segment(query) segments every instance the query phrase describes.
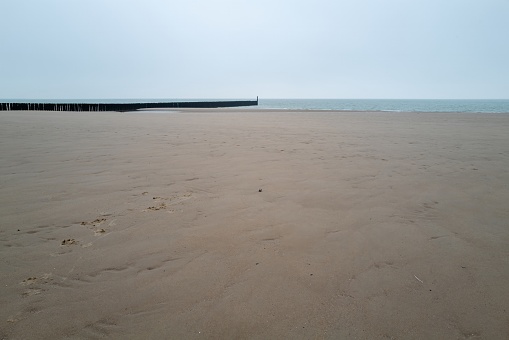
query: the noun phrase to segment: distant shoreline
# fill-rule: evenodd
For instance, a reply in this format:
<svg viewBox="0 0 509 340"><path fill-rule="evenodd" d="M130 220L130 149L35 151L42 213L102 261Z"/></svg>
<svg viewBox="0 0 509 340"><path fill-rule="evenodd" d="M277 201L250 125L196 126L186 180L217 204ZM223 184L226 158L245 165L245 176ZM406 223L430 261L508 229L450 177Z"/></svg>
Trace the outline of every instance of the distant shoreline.
<svg viewBox="0 0 509 340"><path fill-rule="evenodd" d="M96 104L115 105L122 104L120 108L111 108L107 110L120 111L130 111L148 109L156 109L193 108L218 108L235 107L244 110L298 110L327 112L328 111L353 112L424 112L489 113L509 113L509 99L470 99L466 100L454 99L266 99L260 98L259 101L232 99L174 99L105 99L47 100L27 99L23 100L9 99L0 100L3 103L24 103L28 104L24 109L32 109L36 104L45 109L50 102L60 105L60 109L65 110L69 102L88 104L92 105L89 110L81 108L81 111L97 111ZM209 103L206 107L196 103ZM218 105L218 103L226 103L226 105ZM171 102L171 105L164 105ZM248 106L243 106L247 102Z"/></svg>

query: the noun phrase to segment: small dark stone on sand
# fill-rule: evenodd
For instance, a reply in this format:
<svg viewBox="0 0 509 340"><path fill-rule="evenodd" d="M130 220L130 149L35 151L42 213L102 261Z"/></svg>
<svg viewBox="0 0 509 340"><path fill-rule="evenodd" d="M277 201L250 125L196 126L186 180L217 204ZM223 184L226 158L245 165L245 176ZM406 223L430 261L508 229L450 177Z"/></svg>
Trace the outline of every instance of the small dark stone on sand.
<svg viewBox="0 0 509 340"><path fill-rule="evenodd" d="M256 263L256 265L259 265L259 263Z"/></svg>
<svg viewBox="0 0 509 340"><path fill-rule="evenodd" d="M310 276L313 276L313 274L310 274Z"/></svg>
<svg viewBox="0 0 509 340"><path fill-rule="evenodd" d="M262 192L262 189L257 190L260 192Z"/></svg>
<svg viewBox="0 0 509 340"><path fill-rule="evenodd" d="M21 229L16 230L19 232L20 230Z"/></svg>

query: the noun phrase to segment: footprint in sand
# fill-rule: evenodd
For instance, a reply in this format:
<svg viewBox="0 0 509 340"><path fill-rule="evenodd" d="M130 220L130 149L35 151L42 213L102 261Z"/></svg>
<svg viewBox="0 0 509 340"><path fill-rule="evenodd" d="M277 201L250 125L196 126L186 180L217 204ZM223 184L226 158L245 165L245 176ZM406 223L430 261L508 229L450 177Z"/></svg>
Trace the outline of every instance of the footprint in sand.
<svg viewBox="0 0 509 340"><path fill-rule="evenodd" d="M40 283L45 284L52 281L53 280L52 275L51 273L46 273L39 277L40 278L33 276L35 277L30 277L26 279L24 279L21 283L20 281L20 285L25 286L29 286L36 283Z"/></svg>
<svg viewBox="0 0 509 340"><path fill-rule="evenodd" d="M97 219L91 222L82 222L79 224L86 226L97 226L101 224L107 220L104 218L99 218L101 219Z"/></svg>
<svg viewBox="0 0 509 340"><path fill-rule="evenodd" d="M99 218L95 220L90 222L80 222L81 225L86 226L90 226L96 228L92 230L94 231L94 236L98 236L103 234L107 231L106 230L102 228L98 228L102 223L106 222L106 219L104 218Z"/></svg>
<svg viewBox="0 0 509 340"><path fill-rule="evenodd" d="M67 245L74 245L79 244L77 243L79 242L74 239L64 239L61 243L62 246Z"/></svg>
<svg viewBox="0 0 509 340"><path fill-rule="evenodd" d="M174 205L179 204L186 200L190 199L192 197L192 193L186 193L184 194L178 195L174 195L170 197L164 197L156 196L152 197L153 200L160 201L169 201L168 205ZM153 206L147 207L149 208L142 210L145 211L154 211L163 210L168 208L167 204L165 202L161 202L158 204Z"/></svg>
<svg viewBox="0 0 509 340"><path fill-rule="evenodd" d="M20 284L24 286L32 285L32 284L36 283L37 279L36 277L30 277L26 279L21 282Z"/></svg>
<svg viewBox="0 0 509 340"><path fill-rule="evenodd" d="M144 210L147 211L154 211L163 210L167 208L166 204L163 202L158 205L149 207L146 209Z"/></svg>
<svg viewBox="0 0 509 340"><path fill-rule="evenodd" d="M156 196L151 199L156 200L166 200L169 198L158 197L160 196Z"/></svg>

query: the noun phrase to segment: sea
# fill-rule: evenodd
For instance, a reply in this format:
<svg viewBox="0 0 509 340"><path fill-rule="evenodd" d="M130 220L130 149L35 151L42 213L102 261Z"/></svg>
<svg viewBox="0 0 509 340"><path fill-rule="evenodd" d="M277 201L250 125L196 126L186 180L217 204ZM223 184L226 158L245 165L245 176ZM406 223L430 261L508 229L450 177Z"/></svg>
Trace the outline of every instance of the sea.
<svg viewBox="0 0 509 340"><path fill-rule="evenodd" d="M395 112L458 112L481 113L509 113L509 99L491 100L468 100L446 99L260 99L258 107L262 109L291 109L314 110L364 111Z"/></svg>
<svg viewBox="0 0 509 340"><path fill-rule="evenodd" d="M509 99L393 99L269 99L259 98L258 106L243 107L247 109L280 109L303 110L323 110L356 111L395 112L455 112L478 113L509 113ZM253 98L247 99L231 98L213 99L209 98L191 99L165 98L151 99L143 99L32 99L14 99L0 100L2 102L58 103L130 103L153 102L168 102L211 101L240 100L254 100Z"/></svg>

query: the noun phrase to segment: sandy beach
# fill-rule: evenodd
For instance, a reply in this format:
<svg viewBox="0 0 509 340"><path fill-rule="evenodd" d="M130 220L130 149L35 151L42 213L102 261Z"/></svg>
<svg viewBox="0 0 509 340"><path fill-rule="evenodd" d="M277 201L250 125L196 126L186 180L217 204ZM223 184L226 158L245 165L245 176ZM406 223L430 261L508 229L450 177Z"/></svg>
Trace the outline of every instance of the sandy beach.
<svg viewBox="0 0 509 340"><path fill-rule="evenodd" d="M322 339L509 339L509 114L416 113L277 111L223 109L189 110L176 111L116 112L88 113L66 112L0 112L0 339L173 339L277 338Z"/></svg>

